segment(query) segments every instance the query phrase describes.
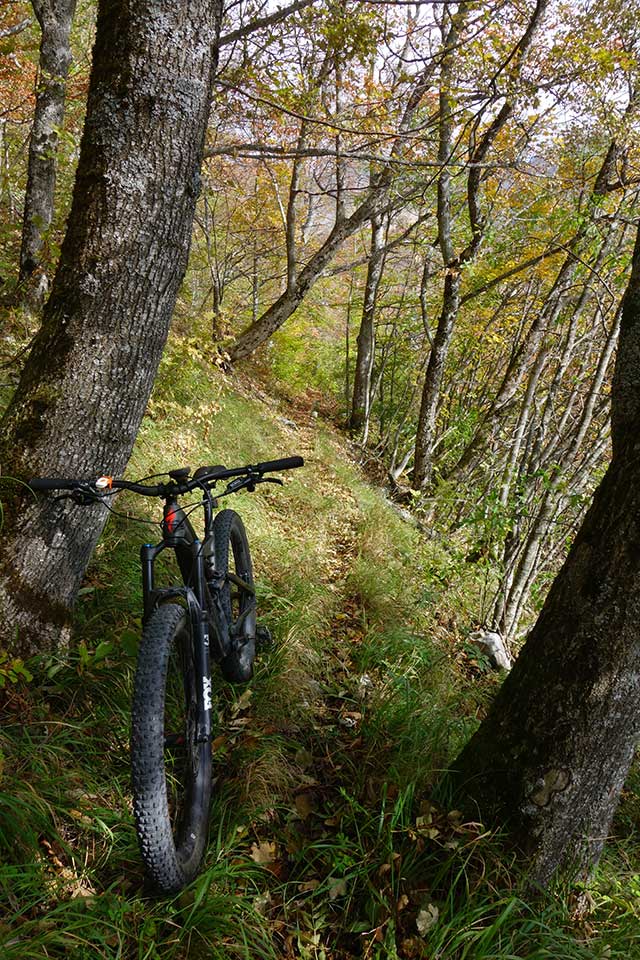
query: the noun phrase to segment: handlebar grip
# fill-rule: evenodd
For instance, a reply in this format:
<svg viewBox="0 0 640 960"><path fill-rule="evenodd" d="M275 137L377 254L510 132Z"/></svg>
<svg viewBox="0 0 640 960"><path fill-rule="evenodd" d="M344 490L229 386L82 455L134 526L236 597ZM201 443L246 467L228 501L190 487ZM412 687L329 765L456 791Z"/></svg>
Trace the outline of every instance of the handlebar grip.
<svg viewBox="0 0 640 960"><path fill-rule="evenodd" d="M56 478L33 478L28 481L28 486L35 491L39 490L43 491L48 490L73 490L78 488L79 484L77 480L72 480Z"/></svg>
<svg viewBox="0 0 640 960"><path fill-rule="evenodd" d="M304 466L304 459L299 456L294 456L256 464L256 468L260 473L275 471L291 469Z"/></svg>

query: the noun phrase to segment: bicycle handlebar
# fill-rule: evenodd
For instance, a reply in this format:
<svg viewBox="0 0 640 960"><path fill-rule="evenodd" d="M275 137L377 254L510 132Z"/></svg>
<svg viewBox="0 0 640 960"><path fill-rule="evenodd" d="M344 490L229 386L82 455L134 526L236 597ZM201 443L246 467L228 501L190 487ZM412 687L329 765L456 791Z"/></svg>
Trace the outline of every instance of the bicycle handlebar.
<svg viewBox="0 0 640 960"><path fill-rule="evenodd" d="M248 477L260 477L266 472L291 469L304 466L303 457L296 456L273 460L238 468L227 469L211 468L211 473L194 478L181 480L172 480L168 483L148 485L130 481L105 478L107 489L121 489L147 496L164 496L170 493L185 494L210 482L210 486L220 480L246 475ZM77 480L45 477L29 479L29 485L33 491L67 490L81 490L92 486L97 490L98 479Z"/></svg>
<svg viewBox="0 0 640 960"><path fill-rule="evenodd" d="M304 461L302 457L298 456L294 456L260 463L256 465L255 470L260 473L298 468L304 466Z"/></svg>
<svg viewBox="0 0 640 960"><path fill-rule="evenodd" d="M72 490L77 489L80 481L74 480L69 480L54 478L33 478L28 481L28 485L33 491L63 490Z"/></svg>

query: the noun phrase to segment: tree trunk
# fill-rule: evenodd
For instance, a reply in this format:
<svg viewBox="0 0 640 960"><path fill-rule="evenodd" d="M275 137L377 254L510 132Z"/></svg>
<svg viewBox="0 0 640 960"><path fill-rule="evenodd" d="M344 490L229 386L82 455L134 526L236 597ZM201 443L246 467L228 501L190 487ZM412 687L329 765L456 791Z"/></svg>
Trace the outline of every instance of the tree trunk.
<svg viewBox="0 0 640 960"><path fill-rule="evenodd" d="M53 219L56 176L56 157L60 131L64 118L66 83L71 62L70 35L76 0L31 0L42 32L40 50L38 83L33 126L31 131L19 271L19 284L24 290L26 299L36 307L41 307L47 290L47 279L41 267L41 258L44 239Z"/></svg>
<svg viewBox="0 0 640 960"><path fill-rule="evenodd" d="M536 625L482 725L454 763L454 777L480 806L481 815L510 821L519 840L531 857L531 877L544 886L560 867L573 875L587 875L599 858L640 734L640 485L640 439L637 428L640 417L640 230L634 253L631 279L625 295L612 395L613 458L564 565L552 587Z"/></svg>
<svg viewBox="0 0 640 960"><path fill-rule="evenodd" d="M167 0L151 0L141 7L118 0L100 0L87 111L71 213L51 296L45 308L43 323L2 426L2 473L24 480L34 475L81 476L120 475L128 460L154 380L180 284L186 267L196 200L200 187L200 166L207 121L221 7L220 0L189 0L178 5ZM20 654L61 646L68 638L71 605L106 515L101 507L79 508L48 499L35 501L18 488L5 505L12 524L6 524L0 548L0 632Z"/></svg>
<svg viewBox="0 0 640 960"><path fill-rule="evenodd" d="M384 268L384 226L382 217L373 217L371 223L371 246L365 286L361 323L357 339L357 355L354 376L353 395L349 428L353 432L360 431L368 418L371 399L371 382L375 353L375 315L378 289Z"/></svg>
<svg viewBox="0 0 640 960"><path fill-rule="evenodd" d="M442 381L447 358L459 307L461 276L460 268L456 265L447 269L443 299L443 306L430 355L423 388L416 438L414 466L412 484L417 489L426 487L431 481L434 462L436 419Z"/></svg>
<svg viewBox="0 0 640 960"><path fill-rule="evenodd" d="M443 375L460 303L461 265L474 261L487 225L481 212L480 193L482 166L496 140L512 114L514 103L507 99L493 120L484 131L471 151L467 187L467 209L471 231L470 240L458 255L454 251L451 173L450 164L455 152L454 119L457 43L467 12L459 22L457 13L452 18L441 66L439 105L439 142L438 161L442 165L438 183L438 237L446 273L441 314L426 373L417 428L413 478L413 488L426 488L431 481L434 463L436 420ZM513 79L518 77L536 33L545 15L549 0L537 0L526 30L511 54Z"/></svg>
<svg viewBox="0 0 640 960"><path fill-rule="evenodd" d="M537 353L549 330L553 330L571 292L578 263L583 262L585 253L581 248L586 234L588 221L585 222L566 244L567 254L560 267L542 308L532 323L526 335L512 355L497 393L485 415L481 419L474 435L456 463L444 473L445 479L456 479L468 468L472 470L505 413L512 403L528 367ZM597 201L608 192L610 180L615 173L616 164L623 149L613 140L609 146L596 177L590 200L590 210L598 210ZM594 270L598 268L603 247L601 246L595 255ZM631 103L625 112L629 116L634 108Z"/></svg>
<svg viewBox="0 0 640 960"><path fill-rule="evenodd" d="M382 203L386 200L386 194L376 192L368 197L352 215L334 226L326 240L297 275L295 288L288 286L276 301L253 323L243 332L229 349L229 355L232 363L249 356L272 336L294 313L306 295L335 255L345 239L350 236L365 222L378 212Z"/></svg>

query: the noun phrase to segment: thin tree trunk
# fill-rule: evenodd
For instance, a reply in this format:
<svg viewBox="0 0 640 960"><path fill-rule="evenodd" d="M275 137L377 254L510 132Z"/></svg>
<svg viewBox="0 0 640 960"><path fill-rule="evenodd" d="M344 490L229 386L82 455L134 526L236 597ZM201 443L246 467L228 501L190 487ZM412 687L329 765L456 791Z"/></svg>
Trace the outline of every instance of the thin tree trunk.
<svg viewBox="0 0 640 960"><path fill-rule="evenodd" d="M349 430L354 433L360 431L368 419L371 400L371 383L375 354L375 318L378 290L384 267L384 252L385 230L383 218L375 215L371 221L371 245L365 285L361 322L357 340L357 350Z"/></svg>
<svg viewBox="0 0 640 960"><path fill-rule="evenodd" d="M443 305L427 366L418 421L412 483L415 488L424 488L430 483L434 464L434 455L437 412L443 375L458 311L461 274L459 267L455 266L447 270L443 298Z"/></svg>
<svg viewBox="0 0 640 960"><path fill-rule="evenodd" d="M512 639L518 627L518 621L527 592L536 575L536 564L542 544L547 537L554 518L561 508L566 498L564 487L566 480L566 471L561 471L560 462L569 465L569 469L574 465L592 422L596 402L600 394L618 337L621 306L616 313L612 328L602 349L597 368L581 413L574 436L570 439L561 456L554 456L551 474L545 487L536 517L520 550L516 569L509 582L505 584L497 600L494 615L495 621L505 639Z"/></svg>
<svg viewBox="0 0 640 960"><path fill-rule="evenodd" d="M612 424L613 458L560 573L555 580L536 625L482 725L454 763L453 781L462 785L480 808L481 816L508 822L531 859L530 877L545 886L560 868L574 876L588 874L600 856L640 735L640 446L637 425L640 419L640 230L633 256L632 274L623 303L621 330L612 389Z"/></svg>
<svg viewBox="0 0 640 960"><path fill-rule="evenodd" d="M476 432L456 463L445 474L447 479L455 478L477 461L480 451L484 448L500 420L513 401L528 366L536 355L548 331L552 329L566 302L580 256L580 248L587 232L586 221L566 244L567 254L559 269L545 303L509 362L500 386L489 409L478 425ZM592 205L610 190L610 178L614 174L621 149L615 141L611 141L596 177L590 200ZM596 264L599 264L600 248L596 257ZM631 113L631 106L625 113Z"/></svg>
<svg viewBox="0 0 640 960"><path fill-rule="evenodd" d="M524 399L518 417L516 428L510 446L502 482L499 502L502 507L506 509L524 438L531 421L534 406L535 392L548 357L548 349L542 348L531 372Z"/></svg>
<svg viewBox="0 0 640 960"><path fill-rule="evenodd" d="M35 307L41 307L49 285L41 263L45 237L53 219L58 142L64 116L67 79L71 62L70 35L76 0L32 0L32 5L42 31L40 48L38 82L34 117L30 140L21 249L19 267L19 285L23 287L26 298Z"/></svg>
<svg viewBox="0 0 640 960"><path fill-rule="evenodd" d="M456 256L452 235L453 224L450 165L454 150L453 94L457 40L465 20L457 14L452 17L442 62L439 104L439 160L441 171L438 181L438 219L439 241L446 272L442 308L425 377L416 436L413 481L414 488L425 488L431 483L436 439L436 421L443 375L460 303L461 267L475 258L485 233L486 223L481 211L480 194L482 166L498 136L513 113L514 102L507 99L470 152L467 185L467 209L472 236L462 251ZM549 0L537 0L526 30L511 54L513 80L517 79L535 35L545 15Z"/></svg>
<svg viewBox="0 0 640 960"><path fill-rule="evenodd" d="M416 441L412 484L416 488L422 488L430 483L432 473L437 409L445 364L459 306L461 275L459 262L455 255L452 236L451 177L449 166L453 150L452 88L454 79L454 59L457 51L458 25L456 18L452 18L445 43L445 54L442 59L439 101L439 137L438 160L441 165L437 195L438 238L445 270L445 276L442 307L427 366L416 433Z"/></svg>
<svg viewBox="0 0 640 960"><path fill-rule="evenodd" d="M123 473L152 387L187 261L196 202L221 10L220 0L150 0L142 7L119 0L100 0L87 111L71 212L59 265L40 330L3 423L0 452L3 474L25 479L35 475L92 477ZM18 488L6 506L12 518L11 528L5 528L0 546L0 634L21 654L61 646L69 636L70 607L106 515L101 507L80 508L48 498L35 501Z"/></svg>

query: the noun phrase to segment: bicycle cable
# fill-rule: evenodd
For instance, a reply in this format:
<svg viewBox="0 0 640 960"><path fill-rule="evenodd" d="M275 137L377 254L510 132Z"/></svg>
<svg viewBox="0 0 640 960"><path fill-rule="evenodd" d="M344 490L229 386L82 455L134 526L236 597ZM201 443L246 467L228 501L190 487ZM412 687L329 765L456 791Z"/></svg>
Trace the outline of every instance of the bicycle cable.
<svg viewBox="0 0 640 960"><path fill-rule="evenodd" d="M103 503L106 509L114 516L127 520L148 524L161 529L163 521L155 521L129 515L116 510L107 503L105 501L106 494L96 498L94 502L99 503ZM187 518L201 506L203 501L201 500L197 502L181 505L181 509L185 512L185 518ZM127 492L124 490L117 490L108 495Z"/></svg>

